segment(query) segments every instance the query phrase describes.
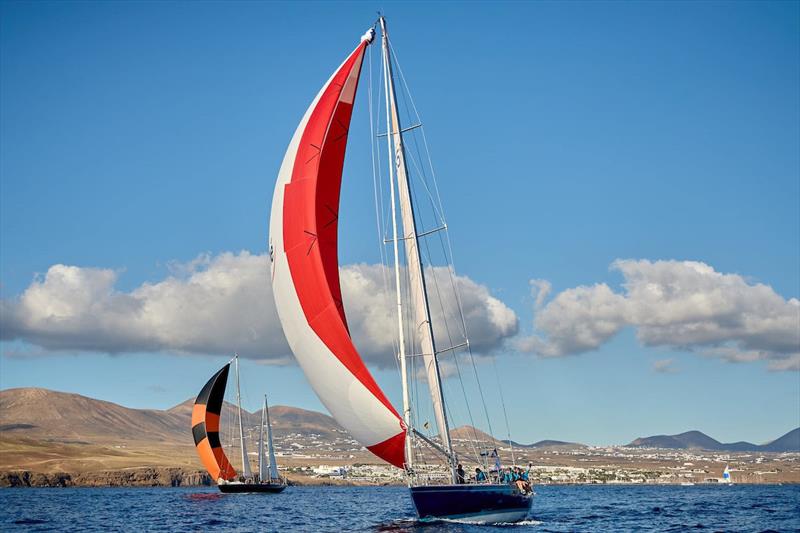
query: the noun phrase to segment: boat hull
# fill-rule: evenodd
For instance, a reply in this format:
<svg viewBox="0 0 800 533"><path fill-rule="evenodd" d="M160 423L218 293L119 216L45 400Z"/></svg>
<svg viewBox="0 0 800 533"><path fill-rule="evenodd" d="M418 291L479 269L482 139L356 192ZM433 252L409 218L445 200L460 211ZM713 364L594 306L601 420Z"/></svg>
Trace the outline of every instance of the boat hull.
<svg viewBox="0 0 800 533"><path fill-rule="evenodd" d="M481 523L517 522L525 519L529 512L532 502L532 495L523 495L515 487L508 485L465 485L427 486L411 487L411 497L420 519L425 520L447 519Z"/></svg>
<svg viewBox="0 0 800 533"><path fill-rule="evenodd" d="M218 485L219 490L223 493L280 493L288 486L284 484L277 484L265 483L261 484L233 483Z"/></svg>

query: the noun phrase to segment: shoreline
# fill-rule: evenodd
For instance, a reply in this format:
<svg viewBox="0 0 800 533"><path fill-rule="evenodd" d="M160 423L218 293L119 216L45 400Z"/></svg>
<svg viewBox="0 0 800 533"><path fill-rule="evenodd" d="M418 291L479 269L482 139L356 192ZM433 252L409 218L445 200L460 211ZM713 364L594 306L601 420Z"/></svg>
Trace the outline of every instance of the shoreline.
<svg viewBox="0 0 800 533"><path fill-rule="evenodd" d="M127 469L78 473L60 472L45 473L25 470L0 471L0 488L109 488L160 487L164 488L181 487L213 487L214 483L206 472L198 469L188 469L177 467L144 467ZM373 482L338 480L300 476L288 476L289 486L338 487L383 487L387 486L404 487L405 483L393 482ZM643 483L639 482L585 483L563 482L565 483L538 483L533 487L546 486L669 486L680 487L682 483ZM800 485L800 483L792 481L777 481L773 482L737 482L732 485ZM725 483L711 483L699 482L691 486L725 486Z"/></svg>

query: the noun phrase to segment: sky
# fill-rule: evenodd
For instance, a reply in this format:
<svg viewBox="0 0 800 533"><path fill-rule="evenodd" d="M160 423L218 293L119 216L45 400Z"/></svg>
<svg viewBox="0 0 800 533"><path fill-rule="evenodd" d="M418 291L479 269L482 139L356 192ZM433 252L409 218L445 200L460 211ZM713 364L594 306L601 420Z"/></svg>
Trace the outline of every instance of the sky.
<svg viewBox="0 0 800 533"><path fill-rule="evenodd" d="M505 434L499 403L505 403L514 441L556 439L595 444L626 443L641 436L699 429L722 441L767 442L800 425L800 4L796 2L332 3L228 2L1 2L0 9L0 388L42 386L142 408L167 408L196 395L207 378L236 351L242 352L246 407L255 410L266 387L273 403L324 410L289 354L272 303L266 248L272 191L284 151L309 102L383 9L395 51L424 124L446 213L473 343L480 346L479 371L495 384L492 354L503 392L487 391L495 434ZM339 222L343 292L354 337L372 371L396 406L400 403L399 378L391 361L391 314L372 297L380 288L379 245L375 229L365 67L349 137Z"/></svg>

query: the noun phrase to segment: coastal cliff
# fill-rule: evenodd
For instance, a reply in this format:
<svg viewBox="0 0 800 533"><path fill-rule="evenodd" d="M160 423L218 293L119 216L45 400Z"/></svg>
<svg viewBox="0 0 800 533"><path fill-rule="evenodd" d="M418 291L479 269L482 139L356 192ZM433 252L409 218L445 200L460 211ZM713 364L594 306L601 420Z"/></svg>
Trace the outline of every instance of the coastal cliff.
<svg viewBox="0 0 800 533"><path fill-rule="evenodd" d="M121 470L75 473L58 472L52 473L43 473L27 471L10 471L0 472L0 487L69 487L73 486L94 487L125 486L154 487L166 487L212 485L212 480L206 472L199 470L190 470L179 468L155 468L147 467Z"/></svg>

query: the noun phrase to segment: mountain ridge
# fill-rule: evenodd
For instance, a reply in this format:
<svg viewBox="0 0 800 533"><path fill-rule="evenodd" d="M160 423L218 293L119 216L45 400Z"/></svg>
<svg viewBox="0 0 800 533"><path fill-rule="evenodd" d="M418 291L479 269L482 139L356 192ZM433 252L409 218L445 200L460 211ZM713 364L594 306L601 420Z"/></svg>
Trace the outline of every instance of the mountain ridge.
<svg viewBox="0 0 800 533"><path fill-rule="evenodd" d="M0 391L0 435L42 439L46 441L62 440L66 442L151 441L192 446L190 424L194 397L166 409L136 409L74 393L61 392L42 388L13 388ZM758 445L745 441L722 443L700 431L694 430L674 435L659 435L638 438L625 446L629 447L657 447L671 449L704 449L716 451L750 451L773 452L800 451L800 428L796 428L766 444ZM270 407L271 422L276 432L305 434L324 439L340 438L348 433L330 416L320 412L288 406L277 405ZM585 447L584 444L553 440L543 440L530 444L523 444L505 439L499 439L471 426L461 426L451 429L453 439L465 439L477 436L479 440L506 444L522 448L533 448L558 446ZM260 424L261 410L252 413L242 408L243 422L251 428ZM234 404L224 402L223 417L236 417Z"/></svg>
<svg viewBox="0 0 800 533"><path fill-rule="evenodd" d="M715 451L743 452L754 451L779 453L800 451L800 426L770 442L760 445L744 441L740 441L729 443L723 443L697 430L693 430L673 435L658 435L637 438L625 447L641 447L675 449L695 449Z"/></svg>
<svg viewBox="0 0 800 533"><path fill-rule="evenodd" d="M0 434L6 437L14 434L30 438L53 440L104 442L111 440L119 440L171 442L193 446L190 427L194 397L167 409L136 409L74 393L61 392L42 388L15 388L0 391ZM345 431L329 416L318 412L287 406L276 405L270 408L271 421L274 429L320 434L324 437ZM257 426L261 419L261 410L252 413L242 408L244 426ZM235 405L224 401L222 417L229 420L238 415Z"/></svg>

